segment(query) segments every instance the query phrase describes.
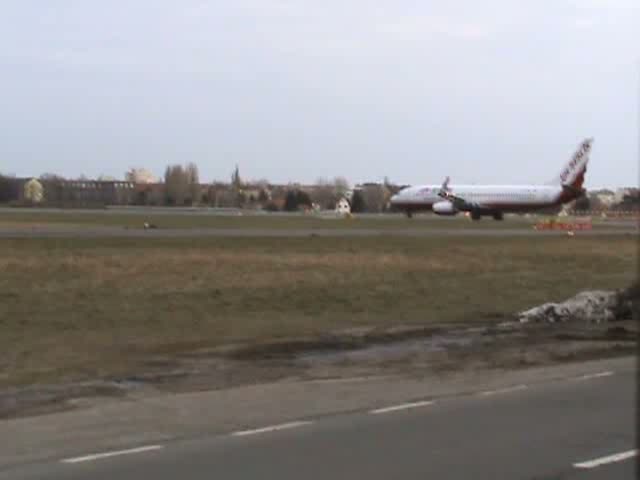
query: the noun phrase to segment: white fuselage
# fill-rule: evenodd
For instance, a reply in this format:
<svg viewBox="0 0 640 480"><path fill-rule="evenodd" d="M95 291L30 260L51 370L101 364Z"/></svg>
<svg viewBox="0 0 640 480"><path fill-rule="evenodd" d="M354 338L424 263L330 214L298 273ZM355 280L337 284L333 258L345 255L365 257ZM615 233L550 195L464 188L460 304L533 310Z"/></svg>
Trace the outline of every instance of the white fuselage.
<svg viewBox="0 0 640 480"><path fill-rule="evenodd" d="M450 190L455 194L462 197L468 202L476 205L478 210L508 212L529 211L557 205L562 202L563 190L561 186L541 185L449 185ZM441 191L441 185L416 185L418 186L407 187L391 198L391 204L395 207L410 210L427 210L432 208L434 204L448 201L437 194Z"/></svg>
<svg viewBox="0 0 640 480"><path fill-rule="evenodd" d="M407 211L408 217L415 211L431 209L435 213L441 215L455 215L459 212L470 212L472 219L478 219L483 215L490 215L501 221L503 212L527 212L558 206L576 199L584 193L583 185L593 138L584 140L558 175L545 185L449 185L449 176L442 185L419 185L405 188L391 198L391 206Z"/></svg>

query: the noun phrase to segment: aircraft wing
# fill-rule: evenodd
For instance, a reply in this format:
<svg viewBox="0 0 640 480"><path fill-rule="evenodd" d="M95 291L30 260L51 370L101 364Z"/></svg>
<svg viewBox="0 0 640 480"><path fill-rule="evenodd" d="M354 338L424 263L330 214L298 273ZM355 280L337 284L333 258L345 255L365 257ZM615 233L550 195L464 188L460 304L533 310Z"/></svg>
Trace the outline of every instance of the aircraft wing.
<svg viewBox="0 0 640 480"><path fill-rule="evenodd" d="M479 205L468 201L462 197L454 194L450 190L448 186L450 178L448 176L444 182L438 194L440 197L451 202L453 206L457 209L461 211L466 211L470 210L479 206Z"/></svg>

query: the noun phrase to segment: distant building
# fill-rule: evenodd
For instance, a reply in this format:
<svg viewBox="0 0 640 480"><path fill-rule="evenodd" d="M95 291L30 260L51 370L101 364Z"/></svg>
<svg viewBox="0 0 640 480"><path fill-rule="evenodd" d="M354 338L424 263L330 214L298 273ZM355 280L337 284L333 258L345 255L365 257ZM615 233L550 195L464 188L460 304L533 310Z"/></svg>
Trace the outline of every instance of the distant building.
<svg viewBox="0 0 640 480"><path fill-rule="evenodd" d="M135 199L135 183L123 181L105 182L86 180L70 181L66 180L62 181L58 180L42 180L42 184L44 188L44 198L47 205L63 207L97 207L109 205L126 205L133 204Z"/></svg>
<svg viewBox="0 0 640 480"><path fill-rule="evenodd" d="M161 183L135 183L134 188L133 203L137 205L158 206L164 205L166 198L166 194L165 185Z"/></svg>
<svg viewBox="0 0 640 480"><path fill-rule="evenodd" d="M614 192L606 191L598 192L594 195L600 205L606 208L610 207L616 203L616 197Z"/></svg>
<svg viewBox="0 0 640 480"><path fill-rule="evenodd" d="M619 199L612 208L613 210L622 211L634 211L636 212L640 210L640 189L636 188L624 188L626 189L621 189L616 192L616 199L620 198Z"/></svg>
<svg viewBox="0 0 640 480"><path fill-rule="evenodd" d="M262 190L259 187L247 186L239 191L244 195L246 202L250 204L254 204L258 202Z"/></svg>
<svg viewBox="0 0 640 480"><path fill-rule="evenodd" d="M632 188L618 188L615 193L614 196L614 203L621 203L624 199L627 196L631 195L633 190Z"/></svg>

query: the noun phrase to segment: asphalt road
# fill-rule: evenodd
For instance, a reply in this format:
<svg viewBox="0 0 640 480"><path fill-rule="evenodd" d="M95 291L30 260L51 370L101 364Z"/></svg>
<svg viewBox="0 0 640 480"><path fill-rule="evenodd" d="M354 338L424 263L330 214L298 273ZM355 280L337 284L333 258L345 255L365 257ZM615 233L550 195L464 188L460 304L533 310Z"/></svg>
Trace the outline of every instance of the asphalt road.
<svg viewBox="0 0 640 480"><path fill-rule="evenodd" d="M585 479L590 480L635 478L635 372L619 371L553 382L434 401L419 398L412 404L382 405L376 410L306 420L272 429L241 431L234 434L171 442L163 445L132 446L140 449L126 452L105 452L29 465L0 472L0 478L23 479L137 479L141 478L190 480L219 478L224 479L400 479Z"/></svg>

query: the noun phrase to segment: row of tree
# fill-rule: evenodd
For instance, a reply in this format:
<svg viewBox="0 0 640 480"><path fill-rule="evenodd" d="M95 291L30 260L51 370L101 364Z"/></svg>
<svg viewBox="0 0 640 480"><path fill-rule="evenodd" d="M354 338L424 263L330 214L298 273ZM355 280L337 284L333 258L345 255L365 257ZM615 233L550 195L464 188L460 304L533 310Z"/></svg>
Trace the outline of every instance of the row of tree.
<svg viewBox="0 0 640 480"><path fill-rule="evenodd" d="M352 191L346 179L339 177L333 179L319 178L313 185L303 189L299 186L275 187L266 180L246 182L241 178L238 167L232 172L229 183L217 182L206 185L200 183L198 167L193 163L183 165L176 164L167 166L162 180L157 179L146 169L132 169L125 174L125 180L137 185L136 189L126 190L74 191L78 186L65 186L65 180L88 181L84 176L74 179L66 179L54 173L44 173L38 179L43 185L44 203L79 206L90 204L103 204L174 205L207 205L219 207L254 208L291 211L315 207L326 210L334 209L340 198L349 198L352 212L382 212L387 208L389 199L401 187L393 185L387 180L382 184L365 184ZM620 201L612 203L613 191L594 191L576 201L569 209L579 211L640 210L640 195L637 190L631 190ZM9 203L26 197L24 179L0 175L0 203ZM110 177L101 176L98 180L113 181Z"/></svg>
<svg viewBox="0 0 640 480"><path fill-rule="evenodd" d="M200 202L200 197L199 174L197 166L193 163L190 163L185 166L179 165L170 165L166 168L164 177L166 201L167 205L180 205L191 204Z"/></svg>
<svg viewBox="0 0 640 480"><path fill-rule="evenodd" d="M334 209L340 198L349 198L353 212L369 211L378 212L384 210L393 191L391 185L366 185L352 194L349 182L343 177L317 179L316 183L304 189L298 186L275 187L266 180L254 182L244 182L237 166L231 175L229 183L215 182L208 185L201 184L198 167L193 162L185 165L173 164L166 167L163 179L158 179L147 169L133 168L125 173L124 180L137 185L135 190L120 192L111 197L108 189L97 192L77 192L78 185L66 185L65 181L90 181L84 175L71 179L52 173L43 173L38 179L44 186L44 202L71 204L104 203L150 205L173 205L178 206L200 204L225 207L254 208L291 211L306 208ZM9 178L0 176L0 202L4 203L20 198L19 187ZM117 180L111 177L101 176L96 180L108 182Z"/></svg>
<svg viewBox="0 0 640 480"><path fill-rule="evenodd" d="M622 200L616 203L604 203L595 195L586 195L581 197L575 201L572 207L572 210L579 211L616 211L627 211L640 209L640 193L638 192L625 194L622 198Z"/></svg>

